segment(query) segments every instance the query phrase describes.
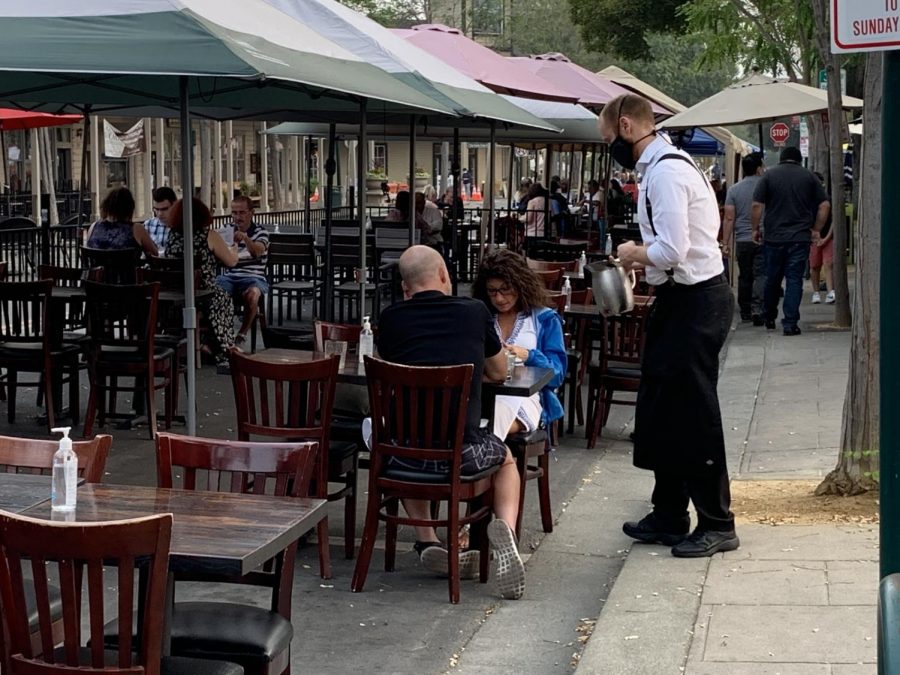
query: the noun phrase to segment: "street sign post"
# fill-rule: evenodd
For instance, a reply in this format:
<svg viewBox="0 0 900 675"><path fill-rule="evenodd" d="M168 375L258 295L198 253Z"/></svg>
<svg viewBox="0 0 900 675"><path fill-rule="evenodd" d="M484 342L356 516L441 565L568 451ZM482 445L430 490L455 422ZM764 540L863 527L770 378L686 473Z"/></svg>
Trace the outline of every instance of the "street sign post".
<svg viewBox="0 0 900 675"><path fill-rule="evenodd" d="M784 123L778 122L773 124L769 133L771 139L777 148L785 145L790 136L790 128Z"/></svg>
<svg viewBox="0 0 900 675"><path fill-rule="evenodd" d="M832 49L834 53L888 50L900 49L900 0L833 0L832 11Z"/></svg>

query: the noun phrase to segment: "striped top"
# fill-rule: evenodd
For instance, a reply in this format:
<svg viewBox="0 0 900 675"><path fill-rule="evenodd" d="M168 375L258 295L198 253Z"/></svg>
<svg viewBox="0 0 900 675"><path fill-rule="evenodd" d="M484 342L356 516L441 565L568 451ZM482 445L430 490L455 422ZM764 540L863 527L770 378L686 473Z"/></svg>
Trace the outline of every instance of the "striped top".
<svg viewBox="0 0 900 675"><path fill-rule="evenodd" d="M238 243L238 262L236 266L225 270L226 275L236 278L256 277L265 278L266 274L267 253L269 245L269 234L265 227L253 221L246 233L252 242L262 242L265 246L265 252L258 258L254 258L243 240Z"/></svg>

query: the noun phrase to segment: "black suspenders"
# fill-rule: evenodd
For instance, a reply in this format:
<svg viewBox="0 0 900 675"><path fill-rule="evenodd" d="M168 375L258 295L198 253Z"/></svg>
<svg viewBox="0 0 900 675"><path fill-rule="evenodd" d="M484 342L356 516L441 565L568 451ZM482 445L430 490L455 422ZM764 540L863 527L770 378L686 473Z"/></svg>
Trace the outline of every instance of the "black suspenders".
<svg viewBox="0 0 900 675"><path fill-rule="evenodd" d="M664 160L671 159L675 159L680 160L689 164L697 171L706 183L706 178L694 162L689 158L683 155L675 153L670 153L662 156L653 164L654 167ZM649 188L645 192L645 207L650 227L655 239L659 237L653 222L652 207L649 198ZM668 284L674 284L674 269L670 268L664 271L668 277Z"/></svg>

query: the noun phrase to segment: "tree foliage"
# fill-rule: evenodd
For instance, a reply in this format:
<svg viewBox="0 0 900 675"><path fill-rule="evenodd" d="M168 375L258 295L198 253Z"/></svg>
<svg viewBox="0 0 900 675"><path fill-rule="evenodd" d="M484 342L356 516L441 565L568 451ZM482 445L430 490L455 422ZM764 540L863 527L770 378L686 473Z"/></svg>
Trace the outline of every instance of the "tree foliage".
<svg viewBox="0 0 900 675"><path fill-rule="evenodd" d="M401 28L430 21L431 13L431 0L338 0L343 4L365 15L381 24L390 28Z"/></svg>
<svg viewBox="0 0 900 675"><path fill-rule="evenodd" d="M602 53L610 53L633 59L647 59L651 54L648 36L653 33L680 32L684 25L684 17L677 11L687 0L568 0L573 20L579 27L582 40L588 49Z"/></svg>

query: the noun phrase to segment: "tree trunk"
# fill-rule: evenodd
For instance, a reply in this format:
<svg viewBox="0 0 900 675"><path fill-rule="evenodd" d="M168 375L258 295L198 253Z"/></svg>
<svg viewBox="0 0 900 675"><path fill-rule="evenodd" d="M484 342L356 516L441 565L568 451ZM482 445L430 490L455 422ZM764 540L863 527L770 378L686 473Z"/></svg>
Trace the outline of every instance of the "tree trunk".
<svg viewBox="0 0 900 675"><path fill-rule="evenodd" d="M835 299L834 312L834 324L840 327L850 327L851 317L846 253L848 238L848 232L845 205L845 192L843 176L843 116L840 68L840 56L831 53L829 26L829 0L815 0L813 4L820 58L826 70L828 81L828 105L832 215L832 228L835 252L833 270Z"/></svg>
<svg viewBox="0 0 900 675"><path fill-rule="evenodd" d="M879 303L881 228L881 181L880 177L882 140L881 123L883 56L877 53L868 55L864 101L864 133L862 144L860 187L860 202L857 235L854 305L854 318L851 335L850 369L843 411L841 447L836 467L817 488L817 494L855 494L878 489L879 407L879 331Z"/></svg>

